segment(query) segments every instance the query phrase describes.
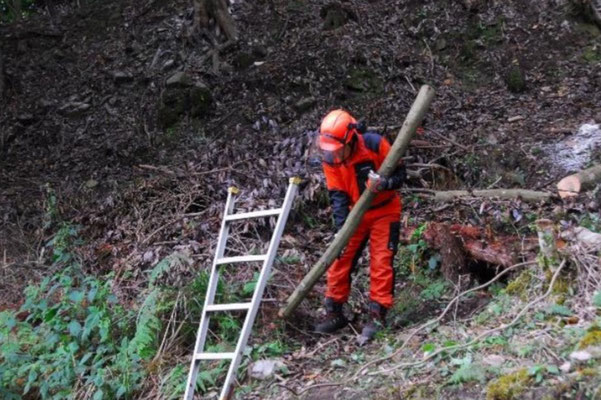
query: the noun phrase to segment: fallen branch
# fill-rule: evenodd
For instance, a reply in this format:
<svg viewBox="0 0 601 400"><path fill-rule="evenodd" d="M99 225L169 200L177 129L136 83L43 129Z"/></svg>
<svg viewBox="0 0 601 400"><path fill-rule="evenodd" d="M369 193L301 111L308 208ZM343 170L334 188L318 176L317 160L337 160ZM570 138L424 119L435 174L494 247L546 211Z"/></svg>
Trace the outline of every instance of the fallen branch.
<svg viewBox="0 0 601 400"><path fill-rule="evenodd" d="M333 241L322 256L311 270L303 279L299 285L287 300L287 304L279 312L280 317L289 317L323 274L344 248L355 231L375 195L372 191L366 190L354 206L342 227ZM421 89L409 112L405 121L386 158L378 171L381 176L388 177L397 166L411 139L429 107L434 96L434 90L425 84Z"/></svg>
<svg viewBox="0 0 601 400"><path fill-rule="evenodd" d="M540 302L550 295L553 290L555 282L560 272L566 264L566 260L564 259L553 275L547 291L542 295L528 303L514 318L510 323L501 325L495 328L490 329L480 334L468 343L446 347L440 349L429 354L420 361L409 363L400 363L390 368L370 373L370 376L391 372L400 368L411 367L415 367L423 364L434 357L444 352L448 352L454 350L458 350L467 348L477 343L484 338L492 334L509 328L515 325L519 320L531 307Z"/></svg>
<svg viewBox="0 0 601 400"><path fill-rule="evenodd" d="M466 151L470 151L468 147L458 143L455 141L437 132L432 130L428 130L428 132L433 134L441 139L450 143Z"/></svg>
<svg viewBox="0 0 601 400"><path fill-rule="evenodd" d="M551 193L521 189L487 189L485 190L475 190L471 191L463 190L441 191L434 192L433 200L441 202L451 201L460 198L477 197L507 199L513 199L520 198L525 201L539 202L540 201L548 201L551 197Z"/></svg>
<svg viewBox="0 0 601 400"><path fill-rule="evenodd" d="M583 191L594 188L597 184L601 183L601 165L597 165L582 171L576 174L570 175L562 179L557 185L559 195L562 199L576 196Z"/></svg>

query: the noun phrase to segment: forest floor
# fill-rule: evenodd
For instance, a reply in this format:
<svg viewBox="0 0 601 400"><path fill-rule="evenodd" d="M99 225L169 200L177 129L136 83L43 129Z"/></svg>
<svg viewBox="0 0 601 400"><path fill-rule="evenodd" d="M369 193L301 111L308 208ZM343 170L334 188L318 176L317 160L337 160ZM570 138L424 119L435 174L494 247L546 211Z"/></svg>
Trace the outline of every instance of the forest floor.
<svg viewBox="0 0 601 400"><path fill-rule="evenodd" d="M517 322L501 331L485 332L512 321L528 303L546 293L550 278L531 265L461 299L446 317L411 336L423 324L437 317L460 290L440 277L440 255L415 234L408 237L397 257L397 303L389 316L390 326L374 343L358 348L354 342L366 304L367 268L358 269L348 310L353 325L331 338L312 334L311 327L321 314L322 281L288 323L276 318L278 308L322 253L333 234L323 176L311 161L315 154L312 139L322 116L333 107L346 108L393 140L421 84L432 84L437 93L417 141L404 156L412 175L402 192L404 227L424 228L429 221L479 226L497 235L535 237L534 220L547 217L564 228L582 226L601 232L597 190L566 204L557 198L545 203L472 198L445 204L434 203L426 190L497 188L524 188L553 192L559 179L601 160L601 31L564 2L475 1L471 10L461 1L345 1L328 4L315 0L236 1L231 8L241 39L228 47L214 30L190 34L193 10L188 1L82 1L75 5L63 2L15 24L0 25L0 52L4 57L5 88L0 113L0 311L14 312L28 305L25 287L57 274L75 261L83 275L109 281L118 305L141 311L144 297L158 285L179 292L159 314L158 341L152 360L142 364L148 379L127 393L136 398L179 397L200 311L189 303L202 297L202 278L210 267L228 185L241 188L238 211L274 207L282 199L291 175L305 179L280 246L280 251L250 343L252 350L244 366L259 358L277 358L286 365L265 382L242 375L238 399L417 398L596 398L600 383L596 361L569 358L573 351L599 345L599 300L578 274L596 264L591 255L569 255L560 287L533 305ZM239 224L230 255L262 251L272 221L263 225ZM227 274L220 296L227 298L248 296L254 271ZM214 346L226 346L240 318L234 316L215 325ZM216 397L216 376L224 367L215 363L202 378L206 398ZM495 276L495 266L479 263L473 281L481 284ZM77 386L83 399L95 393L87 382ZM187 81L169 82L178 71L185 71ZM17 394L25 383L18 381L10 390Z"/></svg>

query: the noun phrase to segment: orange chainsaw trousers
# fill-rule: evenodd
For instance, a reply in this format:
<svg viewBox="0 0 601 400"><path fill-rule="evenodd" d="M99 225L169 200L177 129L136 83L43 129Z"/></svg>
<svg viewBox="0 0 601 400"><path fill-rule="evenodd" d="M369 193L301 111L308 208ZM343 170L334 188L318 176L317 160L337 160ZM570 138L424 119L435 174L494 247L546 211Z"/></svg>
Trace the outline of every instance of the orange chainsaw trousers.
<svg viewBox="0 0 601 400"><path fill-rule="evenodd" d="M326 297L332 298L336 303L343 303L347 301L350 293L351 279L351 274L359 259L364 248L369 240L370 264L370 300L375 301L387 309L393 306L394 276L393 260L398 246L401 208L400 200L396 195L393 200L385 206L367 211L357 229L340 255L331 265L327 273L327 286Z"/></svg>

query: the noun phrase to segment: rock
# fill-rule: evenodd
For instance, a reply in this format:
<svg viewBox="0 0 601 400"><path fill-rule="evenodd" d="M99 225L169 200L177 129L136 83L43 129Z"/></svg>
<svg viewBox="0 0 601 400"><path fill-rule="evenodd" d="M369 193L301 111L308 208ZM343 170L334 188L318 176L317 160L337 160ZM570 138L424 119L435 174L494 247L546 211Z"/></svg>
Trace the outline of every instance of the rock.
<svg viewBox="0 0 601 400"><path fill-rule="evenodd" d="M350 10L344 7L338 3L331 3L322 7L320 11L320 16L324 19L323 26L323 30L331 30L339 28L343 26L351 19L357 20L354 13Z"/></svg>
<svg viewBox="0 0 601 400"><path fill-rule="evenodd" d="M117 84L121 83L125 83L133 81L133 75L127 72L123 71L115 71L111 74L113 79Z"/></svg>
<svg viewBox="0 0 601 400"><path fill-rule="evenodd" d="M89 179L85 184L86 187L90 189L91 189L97 186L98 185L98 181L94 179Z"/></svg>
<svg viewBox="0 0 601 400"><path fill-rule="evenodd" d="M482 362L487 365L495 367L499 367L505 362L505 358L502 356L493 354L487 356L482 359Z"/></svg>
<svg viewBox="0 0 601 400"><path fill-rule="evenodd" d="M436 41L435 45L435 49L438 51L441 51L447 48L448 45L446 40L444 38L440 38Z"/></svg>
<svg viewBox="0 0 601 400"><path fill-rule="evenodd" d="M147 250L143 255L143 261L147 263L150 263L154 258L154 252L151 250Z"/></svg>
<svg viewBox="0 0 601 400"><path fill-rule="evenodd" d="M22 113L24 114L20 114L17 116L17 120L23 124L26 125L30 124L35 121L35 120L34 116L30 113Z"/></svg>
<svg viewBox="0 0 601 400"><path fill-rule="evenodd" d="M161 127L165 129L175 124L184 115L188 114L195 118L201 118L207 114L212 104L212 96L209 88L202 84L197 83L189 87L184 87L173 84L165 89L161 96L158 112L158 121Z"/></svg>
<svg viewBox="0 0 601 400"><path fill-rule="evenodd" d="M166 70L172 67L175 63L176 62L172 59L170 59L164 62L162 69L163 67L163 70Z"/></svg>
<svg viewBox="0 0 601 400"><path fill-rule="evenodd" d="M353 67L349 72L344 82L345 87L353 91L360 92L367 92L378 93L383 90L383 85L382 81L376 73L368 68L360 67Z"/></svg>
<svg viewBox="0 0 601 400"><path fill-rule="evenodd" d="M234 67L238 70L244 70L251 66L258 59L251 53L243 52L239 52L235 57L232 63Z"/></svg>
<svg viewBox="0 0 601 400"><path fill-rule="evenodd" d="M210 91L208 87L202 84L197 84L192 88L191 88L189 93L190 107L190 115L197 118L202 117L209 111L212 100L212 96Z"/></svg>
<svg viewBox="0 0 601 400"><path fill-rule="evenodd" d="M579 361L587 361L591 359L592 359L592 354L585 350L579 350L581 351L576 351L571 353L569 357L574 360Z"/></svg>
<svg viewBox="0 0 601 400"><path fill-rule="evenodd" d="M260 360L250 365L250 373L251 377L256 379L263 380L271 378L275 373L278 369L285 367L285 365L282 361L278 360Z"/></svg>
<svg viewBox="0 0 601 400"><path fill-rule="evenodd" d="M77 101L70 101L59 108L59 111L64 114L70 116L77 116L88 110L91 106L89 103Z"/></svg>
<svg viewBox="0 0 601 400"><path fill-rule="evenodd" d="M566 362L559 367L559 368L563 373L567 373L570 372L571 368L571 364L570 362Z"/></svg>
<svg viewBox="0 0 601 400"><path fill-rule="evenodd" d="M183 71L177 72L167 79L166 84L167 87L188 87L193 85L193 80L188 74Z"/></svg>
<svg viewBox="0 0 601 400"><path fill-rule="evenodd" d="M304 112L309 110L315 105L317 101L314 97L306 97L301 99L294 104L294 108L299 112Z"/></svg>

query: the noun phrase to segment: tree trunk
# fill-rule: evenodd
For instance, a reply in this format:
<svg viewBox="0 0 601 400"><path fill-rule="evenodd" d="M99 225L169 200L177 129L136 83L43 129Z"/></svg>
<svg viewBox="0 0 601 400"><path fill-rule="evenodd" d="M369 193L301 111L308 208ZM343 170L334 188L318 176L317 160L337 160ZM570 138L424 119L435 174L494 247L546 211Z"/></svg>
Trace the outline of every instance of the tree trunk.
<svg viewBox="0 0 601 400"><path fill-rule="evenodd" d="M592 12L594 18L599 26L601 27L601 0L591 0L591 4Z"/></svg>
<svg viewBox="0 0 601 400"><path fill-rule="evenodd" d="M546 201L550 199L551 194L543 192L519 189L490 189L486 190L478 190L468 191L460 190L435 192L434 196L434 200L443 202L447 201L451 201L458 198L467 197L480 197L506 199L514 199L520 197L522 200L535 202L540 201Z"/></svg>
<svg viewBox="0 0 601 400"><path fill-rule="evenodd" d="M355 231L375 195L370 190L365 190L358 201L352 209L343 226L338 233L336 237L316 264L306 276L288 299L286 304L279 312L280 317L289 317L323 274L344 248ZM429 107L434 96L434 90L425 84L421 89L409 112L403 125L387 156L377 173L387 178L397 166L411 139Z"/></svg>
<svg viewBox="0 0 601 400"><path fill-rule="evenodd" d="M568 176L562 179L557 185L560 197L563 198L575 197L582 191L593 188L597 183L601 183L601 165L597 165L573 175Z"/></svg>
<svg viewBox="0 0 601 400"><path fill-rule="evenodd" d="M237 32L234 20L229 13L227 0L193 0L195 12L194 21L194 31L198 31L200 29L205 29L209 28L209 23L212 17L224 33L229 41L237 41Z"/></svg>

